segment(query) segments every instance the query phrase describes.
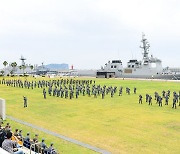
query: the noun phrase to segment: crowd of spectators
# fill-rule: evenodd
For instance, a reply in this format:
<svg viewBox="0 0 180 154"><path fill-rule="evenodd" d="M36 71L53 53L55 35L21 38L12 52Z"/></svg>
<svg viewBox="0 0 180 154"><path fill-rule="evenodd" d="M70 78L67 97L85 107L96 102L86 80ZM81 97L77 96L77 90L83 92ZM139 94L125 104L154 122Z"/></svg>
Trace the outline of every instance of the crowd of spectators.
<svg viewBox="0 0 180 154"><path fill-rule="evenodd" d="M48 148L47 144L46 146L45 139L42 139L40 142L39 139L39 135L37 134L35 134L34 138L31 139L30 137L30 133L28 132L25 137L22 134L22 130L16 129L13 133L10 124L8 123L5 125L4 126L2 119L0 122L0 147L8 152L12 154L24 154L23 148L24 149L25 148L35 152L35 153L46 154L57 154L57 151L54 149L53 144L52 142Z"/></svg>

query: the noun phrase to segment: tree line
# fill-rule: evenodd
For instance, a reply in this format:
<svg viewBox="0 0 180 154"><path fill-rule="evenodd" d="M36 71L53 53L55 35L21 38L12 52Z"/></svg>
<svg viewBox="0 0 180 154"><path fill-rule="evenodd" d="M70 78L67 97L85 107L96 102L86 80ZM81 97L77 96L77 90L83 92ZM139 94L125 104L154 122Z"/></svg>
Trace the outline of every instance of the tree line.
<svg viewBox="0 0 180 154"><path fill-rule="evenodd" d="M12 69L11 69L9 73L11 74L9 75L13 75L15 72L16 68L20 68L18 69L23 70L23 75L26 73L24 72L27 67L28 66L24 65L17 66L17 63L15 62L10 63L10 64L6 61L3 62L4 67L4 71L3 68L0 72L2 76L5 75L5 71L7 68L8 63L10 67L11 66ZM33 65L29 65L29 66L31 70L31 72L34 68L34 66Z"/></svg>

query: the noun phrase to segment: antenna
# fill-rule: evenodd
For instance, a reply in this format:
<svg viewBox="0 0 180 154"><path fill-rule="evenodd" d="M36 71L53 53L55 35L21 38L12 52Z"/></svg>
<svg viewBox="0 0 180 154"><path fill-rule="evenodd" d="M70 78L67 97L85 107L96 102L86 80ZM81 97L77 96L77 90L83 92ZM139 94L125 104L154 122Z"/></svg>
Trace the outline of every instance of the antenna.
<svg viewBox="0 0 180 154"><path fill-rule="evenodd" d="M146 34L142 33L142 38L141 43L142 41L142 46L139 47L142 48L143 52L142 55L143 53L143 59L146 58L144 59L148 58L149 49L150 47L149 42L148 44L146 37L145 39L145 35Z"/></svg>
<svg viewBox="0 0 180 154"><path fill-rule="evenodd" d="M142 39L146 38L145 37L145 35L143 31L142 33Z"/></svg>
<svg viewBox="0 0 180 154"><path fill-rule="evenodd" d="M42 69L44 69L44 62L40 63L42 64Z"/></svg>
<svg viewBox="0 0 180 154"><path fill-rule="evenodd" d="M22 62L22 66L25 66L25 62L26 58L25 58L21 55L20 59Z"/></svg>

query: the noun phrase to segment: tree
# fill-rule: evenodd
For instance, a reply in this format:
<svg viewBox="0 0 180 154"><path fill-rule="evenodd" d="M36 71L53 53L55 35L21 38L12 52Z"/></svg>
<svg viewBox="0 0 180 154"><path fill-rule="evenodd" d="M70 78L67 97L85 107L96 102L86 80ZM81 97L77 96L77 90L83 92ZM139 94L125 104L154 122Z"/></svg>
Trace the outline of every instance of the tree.
<svg viewBox="0 0 180 154"><path fill-rule="evenodd" d="M12 66L14 70L15 69L17 65L16 61L15 63L14 61L12 64L11 62L11 68Z"/></svg>
<svg viewBox="0 0 180 154"><path fill-rule="evenodd" d="M11 70L10 72L11 76L13 74L13 70Z"/></svg>
<svg viewBox="0 0 180 154"><path fill-rule="evenodd" d="M19 67L20 71L22 68L21 64Z"/></svg>
<svg viewBox="0 0 180 154"><path fill-rule="evenodd" d="M22 69L22 65L19 66L20 71L20 73Z"/></svg>
<svg viewBox="0 0 180 154"><path fill-rule="evenodd" d="M34 66L32 65L30 65L31 70L33 70Z"/></svg>
<svg viewBox="0 0 180 154"><path fill-rule="evenodd" d="M11 64L12 69L13 67L12 74L14 72L17 65L17 64L18 63L14 62L12 63Z"/></svg>
<svg viewBox="0 0 180 154"><path fill-rule="evenodd" d="M32 70L34 69L33 65L30 65L31 73L32 75Z"/></svg>
<svg viewBox="0 0 180 154"><path fill-rule="evenodd" d="M4 67L6 67L8 64L8 62L6 61L3 62Z"/></svg>
<svg viewBox="0 0 180 154"><path fill-rule="evenodd" d="M4 75L4 71L2 69L1 71L1 75Z"/></svg>
<svg viewBox="0 0 180 154"><path fill-rule="evenodd" d="M24 71L26 68L26 66L24 65L22 65L23 72L23 76L25 74Z"/></svg>

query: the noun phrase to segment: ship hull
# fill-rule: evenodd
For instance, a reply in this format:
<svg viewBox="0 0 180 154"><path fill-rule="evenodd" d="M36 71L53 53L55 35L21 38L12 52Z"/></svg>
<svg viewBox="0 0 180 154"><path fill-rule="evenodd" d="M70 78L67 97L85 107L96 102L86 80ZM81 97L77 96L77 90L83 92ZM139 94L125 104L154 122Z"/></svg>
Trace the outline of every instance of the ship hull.
<svg viewBox="0 0 180 154"><path fill-rule="evenodd" d="M134 74L130 73L130 74L122 72L122 73L113 72L107 71L97 71L96 77L99 78L135 78L150 79L157 79L172 80L180 80L180 74L154 74L156 75L148 74Z"/></svg>
<svg viewBox="0 0 180 154"><path fill-rule="evenodd" d="M123 78L136 78L151 79L157 79L172 80L180 80L180 74L171 74L157 75L131 75L133 74L129 75L123 74L122 75L118 77Z"/></svg>

